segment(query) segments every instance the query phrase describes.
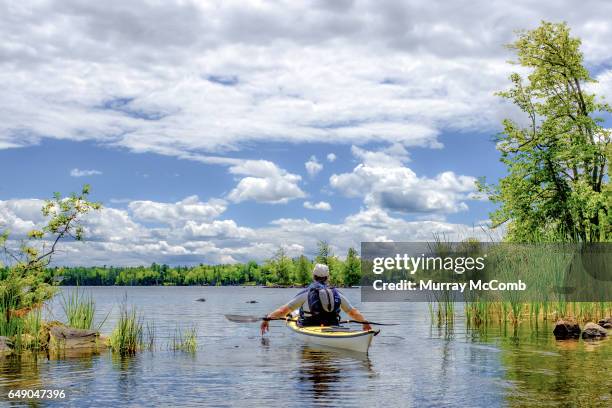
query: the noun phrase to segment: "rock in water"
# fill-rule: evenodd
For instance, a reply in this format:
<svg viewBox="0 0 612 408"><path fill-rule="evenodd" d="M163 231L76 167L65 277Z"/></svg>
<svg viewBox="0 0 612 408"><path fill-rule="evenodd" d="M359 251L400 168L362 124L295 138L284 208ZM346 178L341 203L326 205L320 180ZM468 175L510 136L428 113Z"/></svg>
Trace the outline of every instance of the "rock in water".
<svg viewBox="0 0 612 408"><path fill-rule="evenodd" d="M101 345L98 340L99 334L97 331L72 328L64 325L57 324L50 327L49 330L49 348L67 348L71 349L78 348L94 348Z"/></svg>
<svg viewBox="0 0 612 408"><path fill-rule="evenodd" d="M207 300L204 298L199 298L195 300L198 302L204 302Z"/></svg>
<svg viewBox="0 0 612 408"><path fill-rule="evenodd" d="M553 332L555 338L559 340L562 339L579 338L581 333L580 325L574 321L566 320L558 320L555 325Z"/></svg>
<svg viewBox="0 0 612 408"><path fill-rule="evenodd" d="M603 337L607 336L607 330L601 326L595 323L590 322L585 325L584 330L582 334L582 338L585 339L590 339Z"/></svg>
<svg viewBox="0 0 612 408"><path fill-rule="evenodd" d="M612 329L612 317L606 317L606 318L599 320L598 324L604 328L608 329Z"/></svg>
<svg viewBox="0 0 612 408"><path fill-rule="evenodd" d="M12 344L11 340L8 337L4 336L0 336L0 355L11 352L11 348Z"/></svg>

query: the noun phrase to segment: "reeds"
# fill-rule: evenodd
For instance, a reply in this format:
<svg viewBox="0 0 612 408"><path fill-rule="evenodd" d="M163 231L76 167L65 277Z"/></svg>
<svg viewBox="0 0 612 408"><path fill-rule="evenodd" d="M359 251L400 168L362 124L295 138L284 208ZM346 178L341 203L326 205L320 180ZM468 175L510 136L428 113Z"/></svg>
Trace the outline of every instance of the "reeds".
<svg viewBox="0 0 612 408"><path fill-rule="evenodd" d="M174 351L181 351L193 353L197 352L197 331L195 327L191 327L184 331L177 326L175 330L172 338L170 344L170 349Z"/></svg>
<svg viewBox="0 0 612 408"><path fill-rule="evenodd" d="M152 352L155 348L156 333L156 329L155 322L153 321L147 321L145 327L146 329L144 345L142 346Z"/></svg>
<svg viewBox="0 0 612 408"><path fill-rule="evenodd" d="M428 297L429 311L432 321L437 321L438 325L445 324L453 324L455 317L455 299L453 293L450 291L446 290L438 293L434 292L433 295Z"/></svg>
<svg viewBox="0 0 612 408"><path fill-rule="evenodd" d="M92 295L79 292L79 288L77 287L71 291L70 296L65 296L62 292L62 298L61 303L69 326L80 329L92 329L93 327L95 312L95 302Z"/></svg>
<svg viewBox="0 0 612 408"><path fill-rule="evenodd" d="M133 354L141 348L143 343L143 321L142 317L133 306L130 309L125 301L120 307L120 313L118 322L110 338L110 344L113 351L122 355L126 355Z"/></svg>
<svg viewBox="0 0 612 408"><path fill-rule="evenodd" d="M23 319L23 326L22 343L24 348L37 351L42 348L41 334L42 328L42 314L40 309L36 309L29 312Z"/></svg>

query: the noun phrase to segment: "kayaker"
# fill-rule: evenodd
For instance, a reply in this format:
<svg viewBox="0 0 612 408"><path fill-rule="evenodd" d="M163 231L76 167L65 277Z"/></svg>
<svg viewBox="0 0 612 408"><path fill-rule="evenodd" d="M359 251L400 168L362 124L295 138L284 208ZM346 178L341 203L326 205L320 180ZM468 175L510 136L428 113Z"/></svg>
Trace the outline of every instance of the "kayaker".
<svg viewBox="0 0 612 408"><path fill-rule="evenodd" d="M353 320L366 321L365 317L358 310L352 306L348 300L340 291L335 288L328 286L329 274L329 269L327 265L321 264L315 264L313 271L313 281L308 287L301 291L290 301L267 315L268 318L283 318L295 310L299 308L299 315L298 324L304 326L335 325L339 324L341 310L348 314ZM269 330L269 322L264 320L261 324L261 331L262 335ZM363 324L363 331L372 330L370 324Z"/></svg>

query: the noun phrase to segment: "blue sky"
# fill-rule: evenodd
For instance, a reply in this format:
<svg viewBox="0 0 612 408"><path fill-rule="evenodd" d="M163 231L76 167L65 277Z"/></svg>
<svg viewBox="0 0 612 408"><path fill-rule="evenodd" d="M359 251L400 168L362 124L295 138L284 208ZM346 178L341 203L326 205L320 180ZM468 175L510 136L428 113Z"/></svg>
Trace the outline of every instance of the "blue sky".
<svg viewBox="0 0 612 408"><path fill-rule="evenodd" d="M105 209L84 219L88 243L67 242L56 262L70 264L216 263L266 259L282 246L289 255L313 254L318 240L328 240L339 255L362 241L420 241L441 233L453 240L480 234L493 205L477 196L474 183L481 175L493 182L505 173L493 141L503 119L525 120L515 108L494 95L509 85L508 74L521 68L507 63L513 56L503 45L512 41L516 30L533 28L543 19L568 22L575 35L582 37L585 62L598 82L588 89L602 96L612 95L610 4L585 0L579 10L565 2L491 2L303 1L170 1L155 3L138 0L97 3L47 0L0 4L0 172L0 227L10 230L14 246L32 228L45 222L37 209L54 191L71 192L87 182L93 186L93 198L104 203Z"/></svg>
<svg viewBox="0 0 612 408"><path fill-rule="evenodd" d="M176 202L194 194L204 201L226 196L236 184L233 176L222 166L150 153L134 153L122 148L105 146L90 142L44 140L39 144L23 148L0 150L0 170L4 174L18 174L19 176L4 179L0 186L0 199L48 198L56 191L65 192L78 191L85 182L93 185L93 198L110 207L125 208L130 201L145 200L164 202ZM297 146L278 143L263 143L231 155L245 159L268 160L292 173L301 175L303 188L308 197L291 201L286 204L272 204L247 201L230 206L224 214L247 227L260 227L279 217L306 218L318 222L336 222L357 211L363 204L360 197L346 197L330 188L329 179L332 174L350 172L359 162L352 156L350 146L318 143ZM413 148L410 152L410 168L420 175L430 177L450 169L457 173L478 176L484 175L493 180L504 173L491 135L456 134L439 137L445 147L436 149ZM446 216L449 221L468 224L486 219L493 204L471 199L468 210ZM309 176L304 165L313 155L324 165L322 170L313 177ZM329 211L317 211L304 208L303 201L317 202L328 201L333 208ZM73 169L94 170L100 173L75 177L70 173ZM407 219L423 218L423 214L401 214ZM338 158L330 163L326 158L329 153L334 153ZM51 164L57 157L63 157L57 165Z"/></svg>

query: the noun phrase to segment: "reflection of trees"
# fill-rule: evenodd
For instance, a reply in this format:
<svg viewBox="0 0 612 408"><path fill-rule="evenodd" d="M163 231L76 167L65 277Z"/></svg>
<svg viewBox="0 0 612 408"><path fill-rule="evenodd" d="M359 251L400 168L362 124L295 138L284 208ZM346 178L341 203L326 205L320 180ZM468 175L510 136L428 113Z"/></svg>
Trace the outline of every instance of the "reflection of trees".
<svg viewBox="0 0 612 408"><path fill-rule="evenodd" d="M603 406L606 398L610 398L610 384L612 384L612 373L606 366L612 351L612 343L608 340L592 343L577 340L563 341L555 341L551 334L552 329L549 325L528 327L523 325L508 331L500 330L500 334L507 334L498 342L502 352L501 361L505 369L505 378L515 386L506 393L506 400L510 406Z"/></svg>
<svg viewBox="0 0 612 408"><path fill-rule="evenodd" d="M90 351L66 350L66 353L48 353L50 354L25 352L0 358L0 397L5 398L10 390L25 389L33 390L42 389L63 389L67 387L61 381L65 381L65 374L56 373L56 370L63 370L72 373L89 373L85 375L78 375L79 385L85 388L94 381L95 377L93 369L99 355ZM37 402L33 400L27 403L31 406L39 406ZM48 375L55 372L57 377ZM66 390L66 394L68 397L70 391Z"/></svg>

